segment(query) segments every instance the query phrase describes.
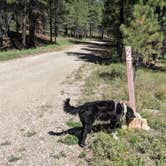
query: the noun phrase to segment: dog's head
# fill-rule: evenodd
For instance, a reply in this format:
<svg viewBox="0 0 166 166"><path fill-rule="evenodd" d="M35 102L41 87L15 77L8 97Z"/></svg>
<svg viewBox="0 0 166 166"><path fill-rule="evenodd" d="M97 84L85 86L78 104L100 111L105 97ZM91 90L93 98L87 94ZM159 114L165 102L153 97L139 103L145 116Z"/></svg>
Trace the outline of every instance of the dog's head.
<svg viewBox="0 0 166 166"><path fill-rule="evenodd" d="M124 115L126 120L126 124L129 125L132 120L136 117L134 113L134 110L130 107L125 104L123 104L124 110Z"/></svg>

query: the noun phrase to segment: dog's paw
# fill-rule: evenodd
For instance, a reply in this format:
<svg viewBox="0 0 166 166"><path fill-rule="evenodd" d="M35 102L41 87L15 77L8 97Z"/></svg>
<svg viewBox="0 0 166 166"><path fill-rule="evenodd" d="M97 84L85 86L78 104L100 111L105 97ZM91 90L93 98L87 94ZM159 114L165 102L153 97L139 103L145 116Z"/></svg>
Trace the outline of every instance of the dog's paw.
<svg viewBox="0 0 166 166"><path fill-rule="evenodd" d="M113 133L113 139L118 141L120 139L117 137L117 133Z"/></svg>
<svg viewBox="0 0 166 166"><path fill-rule="evenodd" d="M83 148L84 147L87 145L84 143L80 143L79 146Z"/></svg>

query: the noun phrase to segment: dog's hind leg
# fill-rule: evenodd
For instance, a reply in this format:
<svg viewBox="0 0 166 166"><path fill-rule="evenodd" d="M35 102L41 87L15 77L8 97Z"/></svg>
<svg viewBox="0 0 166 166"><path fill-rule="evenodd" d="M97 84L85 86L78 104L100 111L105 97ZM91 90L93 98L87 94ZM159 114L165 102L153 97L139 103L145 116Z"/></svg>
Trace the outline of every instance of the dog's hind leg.
<svg viewBox="0 0 166 166"><path fill-rule="evenodd" d="M87 134L90 133L90 132L92 128L92 124L84 124L83 127L82 138L80 144L81 147L85 146L85 141L87 137Z"/></svg>

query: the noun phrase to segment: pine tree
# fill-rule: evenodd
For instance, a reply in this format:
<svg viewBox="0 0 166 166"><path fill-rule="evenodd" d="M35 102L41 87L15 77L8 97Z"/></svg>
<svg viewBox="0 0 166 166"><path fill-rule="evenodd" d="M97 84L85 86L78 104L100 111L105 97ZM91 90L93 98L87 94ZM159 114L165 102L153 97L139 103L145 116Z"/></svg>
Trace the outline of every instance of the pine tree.
<svg viewBox="0 0 166 166"><path fill-rule="evenodd" d="M104 7L104 14L103 21L102 23L105 28L107 31L110 37L113 39L117 49L117 53L120 61L122 60L122 55L123 43L123 39L122 34L120 28L121 24L123 24L125 20L124 15L124 7L125 3L124 0L105 0Z"/></svg>
<svg viewBox="0 0 166 166"><path fill-rule="evenodd" d="M89 32L89 36L90 38L93 37L93 31L97 30L99 25L100 26L101 26L102 18L103 14L102 16L103 7L104 9L103 5L103 1L99 0L98 1L94 0L88 0L88 18Z"/></svg>
<svg viewBox="0 0 166 166"><path fill-rule="evenodd" d="M160 53L160 51L162 44L163 38L163 34L160 30L160 25L158 21L157 15L154 12L153 8L148 5L143 5L145 4L141 3L134 6L133 17L131 21L129 26L124 25L120 26L124 36L124 43L131 46L133 50L133 52L136 58L141 57L144 61L144 62L149 64L152 59L154 62Z"/></svg>

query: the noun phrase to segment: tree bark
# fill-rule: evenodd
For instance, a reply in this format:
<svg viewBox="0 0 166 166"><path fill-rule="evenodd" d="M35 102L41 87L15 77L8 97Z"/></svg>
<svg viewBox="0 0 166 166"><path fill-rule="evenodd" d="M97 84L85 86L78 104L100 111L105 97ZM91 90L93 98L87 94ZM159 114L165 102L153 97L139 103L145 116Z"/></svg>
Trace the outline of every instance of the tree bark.
<svg viewBox="0 0 166 166"><path fill-rule="evenodd" d="M66 23L65 28L65 36L68 36L68 25Z"/></svg>
<svg viewBox="0 0 166 166"><path fill-rule="evenodd" d="M123 48L123 37L122 33L120 29L120 27L124 22L124 4L123 0L122 0L121 4L120 13L120 20L118 28L117 37L118 38L117 41L117 52L119 57L119 61L122 62Z"/></svg>
<svg viewBox="0 0 166 166"><path fill-rule="evenodd" d="M92 24L90 22L90 32L89 35L90 33L89 37L92 38Z"/></svg>
<svg viewBox="0 0 166 166"><path fill-rule="evenodd" d="M52 17L52 0L49 0L49 10L50 16L49 20L50 28L50 42L54 41L53 40L53 34L52 21L53 23L52 19L53 15Z"/></svg>
<svg viewBox="0 0 166 166"><path fill-rule="evenodd" d="M33 9L35 5L35 1L34 0L30 0L29 11L29 46L31 47L35 47L35 33L36 25L35 27L36 23L36 17L34 13L33 14Z"/></svg>
<svg viewBox="0 0 166 166"><path fill-rule="evenodd" d="M30 46L35 47L35 24L36 22L34 18L33 20L33 15L31 14L29 18L30 18L30 22L29 35L30 42Z"/></svg>
<svg viewBox="0 0 166 166"><path fill-rule="evenodd" d="M58 25L57 27L58 19L57 21L58 15L59 1L60 0L54 0L54 40L56 44L56 39L58 35Z"/></svg>
<svg viewBox="0 0 166 166"><path fill-rule="evenodd" d="M7 35L6 31L5 20L5 16L6 18L5 14L5 10L6 2L5 0L1 0L0 3L0 47L3 47L3 43L4 37L5 36Z"/></svg>
<svg viewBox="0 0 166 166"><path fill-rule="evenodd" d="M102 27L101 34L101 39L105 38L104 37L104 27Z"/></svg>
<svg viewBox="0 0 166 166"><path fill-rule="evenodd" d="M22 42L24 49L26 46L26 15L24 15L22 25Z"/></svg>
<svg viewBox="0 0 166 166"><path fill-rule="evenodd" d="M24 0L24 11L22 23L22 42L24 49L26 46L26 21L27 7L27 0Z"/></svg>
<svg viewBox="0 0 166 166"><path fill-rule="evenodd" d="M20 27L18 16L17 7L17 5L15 5L15 19L16 25L15 29L16 27L16 32L19 33Z"/></svg>

